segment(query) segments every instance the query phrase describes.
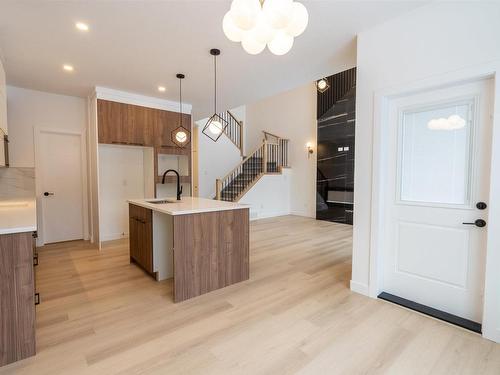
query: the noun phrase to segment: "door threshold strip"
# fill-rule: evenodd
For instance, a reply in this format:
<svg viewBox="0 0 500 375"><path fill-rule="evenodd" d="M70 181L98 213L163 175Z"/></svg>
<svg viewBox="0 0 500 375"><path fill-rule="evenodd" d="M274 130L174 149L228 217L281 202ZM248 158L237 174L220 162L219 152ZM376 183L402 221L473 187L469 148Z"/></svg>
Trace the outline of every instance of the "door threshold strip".
<svg viewBox="0 0 500 375"><path fill-rule="evenodd" d="M472 331L478 333L482 333L482 326L481 324L455 315L417 303L413 301L384 292L383 292L378 295L378 298L404 307L421 313L452 324Z"/></svg>

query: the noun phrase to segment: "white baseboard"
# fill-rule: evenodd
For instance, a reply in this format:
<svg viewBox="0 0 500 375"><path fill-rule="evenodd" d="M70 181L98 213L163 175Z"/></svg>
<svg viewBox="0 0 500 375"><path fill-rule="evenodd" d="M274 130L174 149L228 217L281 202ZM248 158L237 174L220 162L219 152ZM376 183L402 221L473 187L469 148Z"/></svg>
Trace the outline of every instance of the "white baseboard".
<svg viewBox="0 0 500 375"><path fill-rule="evenodd" d="M289 214L291 215L305 217L311 218L315 219L316 218L315 213L314 211L314 214L308 212L296 210L297 211L291 211Z"/></svg>
<svg viewBox="0 0 500 375"><path fill-rule="evenodd" d="M124 236L123 233L111 233L109 234L101 235L101 237L100 239L102 242L114 240L126 238L128 238L128 232L127 234L126 232Z"/></svg>
<svg viewBox="0 0 500 375"><path fill-rule="evenodd" d="M500 343L500 330L498 329L488 327L488 324L483 323L482 330L482 334L483 338L490 340L497 343Z"/></svg>
<svg viewBox="0 0 500 375"><path fill-rule="evenodd" d="M290 214L291 213L287 211L263 212L254 212L256 211L250 213L250 221L261 219L276 217L281 216L285 216Z"/></svg>
<svg viewBox="0 0 500 375"><path fill-rule="evenodd" d="M368 296L370 295L369 290L369 288L367 284L357 282L353 280L351 280L350 283L350 287L351 291L364 295Z"/></svg>

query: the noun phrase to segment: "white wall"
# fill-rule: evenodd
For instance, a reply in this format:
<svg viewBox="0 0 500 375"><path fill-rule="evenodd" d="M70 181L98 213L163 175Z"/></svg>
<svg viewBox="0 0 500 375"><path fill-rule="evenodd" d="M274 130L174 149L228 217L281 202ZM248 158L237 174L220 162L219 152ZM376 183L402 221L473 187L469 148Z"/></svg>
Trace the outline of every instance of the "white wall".
<svg viewBox="0 0 500 375"><path fill-rule="evenodd" d="M105 145L99 145L99 181L100 207L100 237L101 241L113 240L128 236L129 232L128 199L138 199L145 198L146 193L144 173L145 157L144 149L139 147L132 147Z"/></svg>
<svg viewBox="0 0 500 375"><path fill-rule="evenodd" d="M4 69L2 64L2 60L0 58L0 128L4 130L5 133L8 133L7 115L6 100L7 96L6 87L6 78Z"/></svg>
<svg viewBox="0 0 500 375"><path fill-rule="evenodd" d="M290 202L291 178L292 170L286 167L281 175L264 175L242 198L238 203L250 205L250 220L286 215L290 213Z"/></svg>
<svg viewBox="0 0 500 375"><path fill-rule="evenodd" d="M418 8L412 12L360 34L358 38L357 64L358 68L357 85L357 117L355 175L353 267L351 289L367 294L375 291L370 283L375 283L374 274L370 275L370 264L376 264L375 254L371 254L371 241L372 231L378 219L377 212L372 212L372 197L373 181L377 176L372 176L373 158L374 127L379 126L381 109L380 102L375 105L374 97L385 91L404 90L417 85L421 87L441 85L496 72L500 66L500 3L460 2L456 3L438 2ZM496 269L500 263L500 179L497 173L492 175L490 194L490 211L488 237L488 260L486 280L485 315L483 330L486 336L500 341L500 276ZM500 92L498 79L495 84L495 107L496 117L494 126L492 171L500 169L500 128L498 107Z"/></svg>
<svg viewBox="0 0 500 375"><path fill-rule="evenodd" d="M85 99L76 97L54 94L11 86L7 86L7 107L9 127L9 145L10 165L14 167L34 167L34 150L33 131L34 127L80 131L86 128L86 115L87 109Z"/></svg>
<svg viewBox="0 0 500 375"><path fill-rule="evenodd" d="M216 179L223 177L239 164L242 160L240 150L223 133L217 142L214 142L208 137L201 132L208 119L204 119L195 122L194 131L198 131L198 191L199 197L211 199L215 197L215 187ZM246 127L245 106L230 110L239 121L244 121L244 130ZM244 134L244 142L246 138Z"/></svg>
<svg viewBox="0 0 500 375"><path fill-rule="evenodd" d="M315 145L317 137L316 108L316 87L311 83L295 89L257 102L246 106L246 127L247 141L246 146L249 153L257 147L262 142L264 130L281 137L290 139L289 161L291 166L290 185L290 213L302 216L315 217L316 207L316 147L313 154L309 159L305 143L310 142Z"/></svg>
<svg viewBox="0 0 500 375"><path fill-rule="evenodd" d="M7 115L7 100L6 83L6 79L5 72L3 67L1 57L0 60L0 130L1 128L0 136L0 166L5 166L6 162L5 153L5 149L3 140L4 134L8 134Z"/></svg>

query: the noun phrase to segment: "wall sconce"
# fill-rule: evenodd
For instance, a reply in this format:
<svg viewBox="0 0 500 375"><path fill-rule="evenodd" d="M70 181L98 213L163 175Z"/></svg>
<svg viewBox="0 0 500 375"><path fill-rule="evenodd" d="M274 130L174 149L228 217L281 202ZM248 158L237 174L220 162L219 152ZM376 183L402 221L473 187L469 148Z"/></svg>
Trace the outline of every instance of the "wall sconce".
<svg viewBox="0 0 500 375"><path fill-rule="evenodd" d="M310 158L314 151L313 152L313 147L311 142L308 142L306 145L306 146L308 153L308 158Z"/></svg>
<svg viewBox="0 0 500 375"><path fill-rule="evenodd" d="M317 90L321 93L323 93L329 89L330 85L328 79L329 78L323 78L317 81L316 80L316 84Z"/></svg>

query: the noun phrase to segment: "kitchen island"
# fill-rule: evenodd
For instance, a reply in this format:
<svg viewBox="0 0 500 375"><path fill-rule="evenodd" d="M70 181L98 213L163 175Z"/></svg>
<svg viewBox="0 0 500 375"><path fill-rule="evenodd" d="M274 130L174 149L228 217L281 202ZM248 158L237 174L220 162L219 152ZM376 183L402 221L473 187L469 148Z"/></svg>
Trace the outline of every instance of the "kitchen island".
<svg viewBox="0 0 500 375"><path fill-rule="evenodd" d="M129 218L130 260L142 268L158 280L173 278L174 302L179 302L249 279L249 207L241 204L193 197L183 197L179 202L175 198L163 199L149 199L129 200Z"/></svg>

